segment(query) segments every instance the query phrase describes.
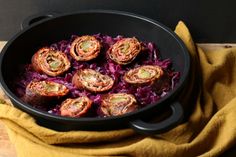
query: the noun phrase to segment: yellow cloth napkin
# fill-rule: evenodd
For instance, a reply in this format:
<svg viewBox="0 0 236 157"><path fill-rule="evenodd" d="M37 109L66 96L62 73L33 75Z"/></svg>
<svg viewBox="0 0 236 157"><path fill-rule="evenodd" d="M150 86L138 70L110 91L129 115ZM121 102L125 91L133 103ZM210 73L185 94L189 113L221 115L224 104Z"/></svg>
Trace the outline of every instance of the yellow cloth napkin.
<svg viewBox="0 0 236 157"><path fill-rule="evenodd" d="M6 126L11 140L15 146L17 151L18 157L56 157L101 156L139 156L144 157L149 156L158 157L173 156L177 157L206 156L217 156L236 143L236 49L230 48L220 50L216 52L214 51L205 52L200 48L195 46L190 34L183 22L179 22L175 31L184 42L189 50L192 60L191 80L189 87L182 96L185 104L187 115L185 122L166 133L150 137L136 134L130 129L111 131L81 131L59 132L42 127L37 125L32 117L25 113L3 102L0 105L0 118Z"/></svg>

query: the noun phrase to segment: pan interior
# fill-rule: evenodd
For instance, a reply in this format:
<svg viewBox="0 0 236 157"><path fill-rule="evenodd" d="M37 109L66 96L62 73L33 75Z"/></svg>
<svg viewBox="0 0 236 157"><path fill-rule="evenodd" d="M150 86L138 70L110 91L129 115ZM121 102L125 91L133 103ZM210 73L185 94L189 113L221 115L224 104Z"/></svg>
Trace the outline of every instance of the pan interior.
<svg viewBox="0 0 236 157"><path fill-rule="evenodd" d="M152 21L139 16L116 13L95 12L95 13L89 12L91 13L82 13L66 15L53 18L32 26L20 33L8 43L8 46L5 50L1 65L3 79L7 87L10 87L12 78L16 77L17 73L15 73L16 69L20 65L31 62L32 55L40 48L46 45L66 39L69 39L71 35L90 35L100 33L109 35L113 37L120 35L128 37L136 37L142 41L151 41L156 44L161 54L162 59L169 58L172 60L174 70L179 71L181 76L180 84L184 81L185 77L182 77L188 71L189 65L186 55L185 49L172 33L170 33L168 29L158 23ZM12 96L16 101L15 103L19 104L19 99ZM11 92L14 89L10 89Z"/></svg>

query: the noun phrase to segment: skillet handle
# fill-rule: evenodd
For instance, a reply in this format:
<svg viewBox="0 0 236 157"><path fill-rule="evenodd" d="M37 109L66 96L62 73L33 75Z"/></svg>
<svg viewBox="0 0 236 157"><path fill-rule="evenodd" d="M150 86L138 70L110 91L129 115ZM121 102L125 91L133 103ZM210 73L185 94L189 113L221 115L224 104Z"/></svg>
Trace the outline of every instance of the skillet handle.
<svg viewBox="0 0 236 157"><path fill-rule="evenodd" d="M130 126L136 131L142 134L147 134L151 135L155 134L162 133L174 127L175 126L182 120L183 116L183 109L180 103L179 102L175 102L169 107L171 107L172 113L170 117L160 122L156 123L148 123L143 121L139 119L135 120L130 122Z"/></svg>
<svg viewBox="0 0 236 157"><path fill-rule="evenodd" d="M21 24L21 30L22 30L33 24L46 19L51 18L58 14L59 13L38 13L40 14L35 14L28 17L24 19L22 23Z"/></svg>

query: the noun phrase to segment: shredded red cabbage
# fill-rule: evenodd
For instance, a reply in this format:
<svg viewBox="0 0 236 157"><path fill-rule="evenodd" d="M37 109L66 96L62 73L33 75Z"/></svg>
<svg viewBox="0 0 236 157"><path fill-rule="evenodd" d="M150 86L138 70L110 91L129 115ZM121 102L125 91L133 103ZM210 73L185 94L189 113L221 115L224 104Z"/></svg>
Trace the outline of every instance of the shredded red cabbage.
<svg viewBox="0 0 236 157"><path fill-rule="evenodd" d="M26 87L29 82L33 80L37 81L42 80L49 80L66 85L70 89L70 93L68 97L74 98L85 95L92 99L95 106L100 105L101 99L102 94L98 93L92 93L88 91L84 90L77 89L71 82L73 74L79 69L84 68L90 68L112 77L115 81L114 86L108 93L117 93L119 92L133 94L136 98L141 108L142 107L157 102L160 98L166 95L175 86L178 81L180 76L180 72L174 72L171 68L171 63L170 59L161 60L158 50L154 43L150 42L142 42L143 51L139 54L133 62L127 65L122 65L117 64L111 60L109 58L106 54L106 52L112 44L113 45L116 41L123 39L122 35L114 38L107 35L98 34L94 35L102 44L102 49L100 54L97 59L87 62L78 62L71 57L69 53L71 42L78 36L72 35L69 40L64 40L53 44L49 46L55 50L59 50L65 53L69 59L72 65L71 69L65 74L61 76L53 77L48 76L44 74L40 74L34 71L32 65L30 64L23 65L19 70L20 74L14 82L15 93L20 97L24 95ZM166 73L171 81L163 87L161 91L156 91L151 85L143 86L132 86L127 83L123 80L123 74L130 69L141 65L157 65L163 68ZM59 114L59 108L60 104L51 108L47 108L40 106L35 107L46 110L51 113Z"/></svg>

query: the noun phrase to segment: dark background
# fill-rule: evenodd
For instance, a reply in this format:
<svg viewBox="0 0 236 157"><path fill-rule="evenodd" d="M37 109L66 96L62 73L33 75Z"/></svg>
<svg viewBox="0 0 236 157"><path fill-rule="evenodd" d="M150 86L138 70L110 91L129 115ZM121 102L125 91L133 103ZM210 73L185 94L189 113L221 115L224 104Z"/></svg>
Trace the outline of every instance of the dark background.
<svg viewBox="0 0 236 157"><path fill-rule="evenodd" d="M236 0L161 0L0 0L0 40L9 40L15 33L19 31L21 22L27 17L33 14L48 12L64 13L90 9L98 9L121 10L135 13L155 19L173 29L179 20L183 20L190 29L195 41L200 42L236 42Z"/></svg>

